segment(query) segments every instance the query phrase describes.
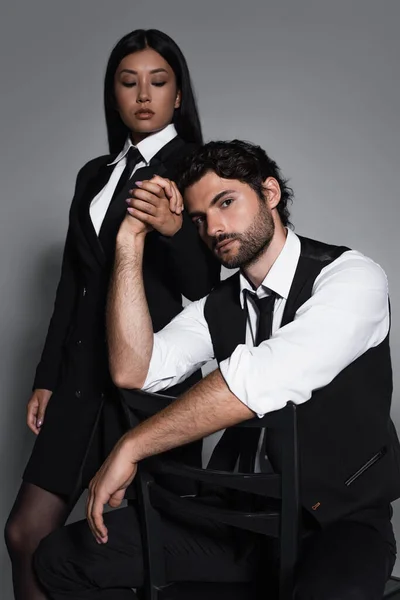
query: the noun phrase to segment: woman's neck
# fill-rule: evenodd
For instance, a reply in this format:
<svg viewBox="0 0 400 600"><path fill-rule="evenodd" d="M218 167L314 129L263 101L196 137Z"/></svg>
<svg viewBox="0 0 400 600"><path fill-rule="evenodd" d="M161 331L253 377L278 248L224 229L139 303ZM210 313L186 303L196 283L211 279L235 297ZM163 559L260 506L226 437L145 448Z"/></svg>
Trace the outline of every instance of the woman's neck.
<svg viewBox="0 0 400 600"><path fill-rule="evenodd" d="M142 141L147 138L157 134L165 129L171 124L167 124L167 125L160 129L156 131L148 132L141 132L131 131L130 133L130 137L132 142L135 146Z"/></svg>

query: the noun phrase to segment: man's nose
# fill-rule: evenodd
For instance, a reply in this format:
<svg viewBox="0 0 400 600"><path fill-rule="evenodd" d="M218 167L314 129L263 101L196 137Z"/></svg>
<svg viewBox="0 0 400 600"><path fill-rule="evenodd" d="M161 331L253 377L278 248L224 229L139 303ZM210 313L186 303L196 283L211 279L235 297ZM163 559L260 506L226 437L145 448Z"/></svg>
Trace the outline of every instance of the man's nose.
<svg viewBox="0 0 400 600"><path fill-rule="evenodd" d="M207 220L207 235L212 238L222 234L224 231L223 225L219 219L214 217L208 217Z"/></svg>

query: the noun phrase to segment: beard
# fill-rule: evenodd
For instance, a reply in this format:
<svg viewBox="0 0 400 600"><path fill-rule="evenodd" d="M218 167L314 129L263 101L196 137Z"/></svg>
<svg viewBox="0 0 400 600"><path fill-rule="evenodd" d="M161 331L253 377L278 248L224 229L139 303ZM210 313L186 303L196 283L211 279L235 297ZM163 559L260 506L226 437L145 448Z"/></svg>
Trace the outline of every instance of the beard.
<svg viewBox="0 0 400 600"><path fill-rule="evenodd" d="M228 239L237 240L239 243L239 248L234 256L224 258L217 254L218 258L224 267L231 269L248 267L256 262L270 244L274 234L275 226L272 216L266 204L260 200L260 208L252 223L245 232L238 234L233 233L227 234L223 234L212 240L213 250L218 243Z"/></svg>

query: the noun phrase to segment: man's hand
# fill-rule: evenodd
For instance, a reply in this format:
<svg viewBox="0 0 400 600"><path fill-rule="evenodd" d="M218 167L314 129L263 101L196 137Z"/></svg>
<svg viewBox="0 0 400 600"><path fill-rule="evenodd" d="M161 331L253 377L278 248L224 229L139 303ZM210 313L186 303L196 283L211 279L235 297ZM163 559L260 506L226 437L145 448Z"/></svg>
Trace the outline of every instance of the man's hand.
<svg viewBox="0 0 400 600"><path fill-rule="evenodd" d="M45 389L35 389L27 405L27 425L37 436L43 423L46 410L49 401L52 395L52 391Z"/></svg>
<svg viewBox="0 0 400 600"><path fill-rule="evenodd" d="M181 196L175 183L163 178L156 176L151 181L136 182L137 187L130 191L132 197L127 200L128 206L128 211L131 216L151 228L156 230L164 236L171 237L176 234L182 226L182 214L183 204Z"/></svg>
<svg viewBox="0 0 400 600"><path fill-rule="evenodd" d="M115 508L120 506L124 497L126 489L133 480L137 471L137 465L132 459L132 444L126 434L119 441L92 480L89 485L89 492L86 510L87 519L91 530L97 542L101 544L108 542L108 531L104 523L103 516L104 505L108 503L111 507Z"/></svg>

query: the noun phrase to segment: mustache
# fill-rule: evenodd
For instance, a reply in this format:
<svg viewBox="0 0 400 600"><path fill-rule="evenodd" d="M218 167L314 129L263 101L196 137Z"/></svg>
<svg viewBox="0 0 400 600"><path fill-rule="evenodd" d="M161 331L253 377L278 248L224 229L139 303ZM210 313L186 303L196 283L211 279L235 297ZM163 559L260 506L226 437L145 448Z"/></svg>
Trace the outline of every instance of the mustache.
<svg viewBox="0 0 400 600"><path fill-rule="evenodd" d="M214 250L219 243L229 239L230 240L237 239L240 237L236 234L232 233L225 233L227 234L222 234L218 236L213 236L211 239L212 249Z"/></svg>

